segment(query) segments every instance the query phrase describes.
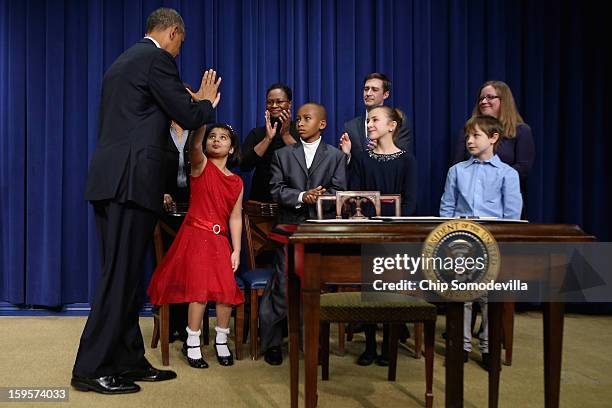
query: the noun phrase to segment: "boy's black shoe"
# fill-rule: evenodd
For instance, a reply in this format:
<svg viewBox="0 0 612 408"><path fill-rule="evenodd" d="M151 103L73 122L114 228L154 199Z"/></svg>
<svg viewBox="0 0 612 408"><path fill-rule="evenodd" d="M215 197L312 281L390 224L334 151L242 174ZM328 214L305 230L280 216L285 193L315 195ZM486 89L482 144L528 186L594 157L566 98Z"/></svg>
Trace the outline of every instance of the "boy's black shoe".
<svg viewBox="0 0 612 408"><path fill-rule="evenodd" d="M379 366L389 366L389 361L388 354L386 353L382 353L382 354L377 357L376 356L375 363Z"/></svg>
<svg viewBox="0 0 612 408"><path fill-rule="evenodd" d="M465 363L467 363L469 360L469 351L464 350L463 352L464 362Z"/></svg>
<svg viewBox="0 0 612 408"><path fill-rule="evenodd" d="M487 371L489 371L490 367L490 354L488 353L482 353L482 359L481 366Z"/></svg>
<svg viewBox="0 0 612 408"><path fill-rule="evenodd" d="M377 358L377 355L375 351L373 352L366 350L359 357L357 361L357 364L361 366L368 366L372 364Z"/></svg>
<svg viewBox="0 0 612 408"><path fill-rule="evenodd" d="M274 347L269 347L266 351L264 355L264 359L268 364L273 365L281 365L283 360L282 351L281 347L277 346L272 346Z"/></svg>

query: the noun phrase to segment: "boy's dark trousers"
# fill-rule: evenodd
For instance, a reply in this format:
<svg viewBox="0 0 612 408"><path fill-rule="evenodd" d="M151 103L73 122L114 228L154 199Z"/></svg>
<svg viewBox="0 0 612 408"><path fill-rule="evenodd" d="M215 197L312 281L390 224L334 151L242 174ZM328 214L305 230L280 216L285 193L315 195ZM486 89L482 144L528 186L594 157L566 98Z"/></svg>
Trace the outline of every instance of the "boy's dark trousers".
<svg viewBox="0 0 612 408"><path fill-rule="evenodd" d="M286 331L287 317L287 277L285 269L286 263L286 245L280 245L275 249L274 260L274 274L268 282L264 291L261 301L259 313L261 344L264 351L271 347L282 345L283 335Z"/></svg>

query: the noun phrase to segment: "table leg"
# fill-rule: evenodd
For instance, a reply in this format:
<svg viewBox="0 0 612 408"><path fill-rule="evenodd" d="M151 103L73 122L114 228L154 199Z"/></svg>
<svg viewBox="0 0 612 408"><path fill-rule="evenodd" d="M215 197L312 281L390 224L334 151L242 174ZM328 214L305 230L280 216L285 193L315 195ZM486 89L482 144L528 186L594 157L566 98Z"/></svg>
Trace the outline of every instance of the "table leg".
<svg viewBox="0 0 612 408"><path fill-rule="evenodd" d="M300 284L299 277L294 273L295 261L294 251L291 245L286 252L287 256L288 286L287 295L288 313L289 347L290 371L290 400L292 408L298 408L299 378L299 336L300 324L299 313L301 300L300 291Z"/></svg>
<svg viewBox="0 0 612 408"><path fill-rule="evenodd" d="M514 313L515 306L515 302L504 302L503 305L503 318L502 316L503 334L502 339L505 352L504 365L510 366L512 363L513 341Z"/></svg>
<svg viewBox="0 0 612 408"><path fill-rule="evenodd" d="M501 364L500 360L501 356L501 346L502 316L503 303L498 303L494 302L487 305L489 326L489 351L490 355L489 378L489 408L495 408L498 406L499 398L499 388Z"/></svg>
<svg viewBox="0 0 612 408"><path fill-rule="evenodd" d="M463 407L463 381L464 377L463 346L463 316L464 308L463 303L459 302L447 303L446 330L447 334L446 345L446 366L445 379L446 383L445 388L445 406L449 408L459 408Z"/></svg>
<svg viewBox="0 0 612 408"><path fill-rule="evenodd" d="M559 408L562 353L564 314L564 304L552 302L550 303L543 303L543 319L544 341L544 370L545 392L545 408Z"/></svg>
<svg viewBox="0 0 612 408"><path fill-rule="evenodd" d="M318 353L320 322L320 289L307 289L303 288L304 316L304 351L305 373L305 407L312 408L317 405L317 386L318 364Z"/></svg>

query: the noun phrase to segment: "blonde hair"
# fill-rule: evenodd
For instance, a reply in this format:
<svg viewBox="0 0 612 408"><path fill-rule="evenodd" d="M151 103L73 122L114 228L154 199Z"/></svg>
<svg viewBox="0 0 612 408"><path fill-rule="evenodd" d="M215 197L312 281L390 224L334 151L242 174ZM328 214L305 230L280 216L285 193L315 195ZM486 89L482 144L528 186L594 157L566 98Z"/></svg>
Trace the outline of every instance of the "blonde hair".
<svg viewBox="0 0 612 408"><path fill-rule="evenodd" d="M505 131L502 136L509 139L516 137L516 129L518 124L525 123L518 111L511 91L508 85L504 81L491 80L486 82L478 89L477 100L472 113L472 118L482 115L480 111L480 102L479 100L482 89L488 86L494 87L500 99L500 108L498 120L500 121Z"/></svg>

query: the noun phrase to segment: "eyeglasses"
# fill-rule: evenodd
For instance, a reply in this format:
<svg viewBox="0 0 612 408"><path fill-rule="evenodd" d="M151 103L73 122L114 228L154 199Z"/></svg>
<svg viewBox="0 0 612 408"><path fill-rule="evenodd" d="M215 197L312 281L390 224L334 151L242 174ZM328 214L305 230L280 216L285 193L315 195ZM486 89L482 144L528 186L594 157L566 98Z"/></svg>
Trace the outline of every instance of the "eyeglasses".
<svg viewBox="0 0 612 408"><path fill-rule="evenodd" d="M279 106L290 101L286 100L277 99L275 100L269 99L267 100L266 101L266 105L269 106L274 106L275 104Z"/></svg>
<svg viewBox="0 0 612 408"><path fill-rule="evenodd" d="M500 97L496 95L492 95L488 94L489 95L485 95L477 99L479 103L486 99L486 100L490 102L491 101L495 99L501 99Z"/></svg>

